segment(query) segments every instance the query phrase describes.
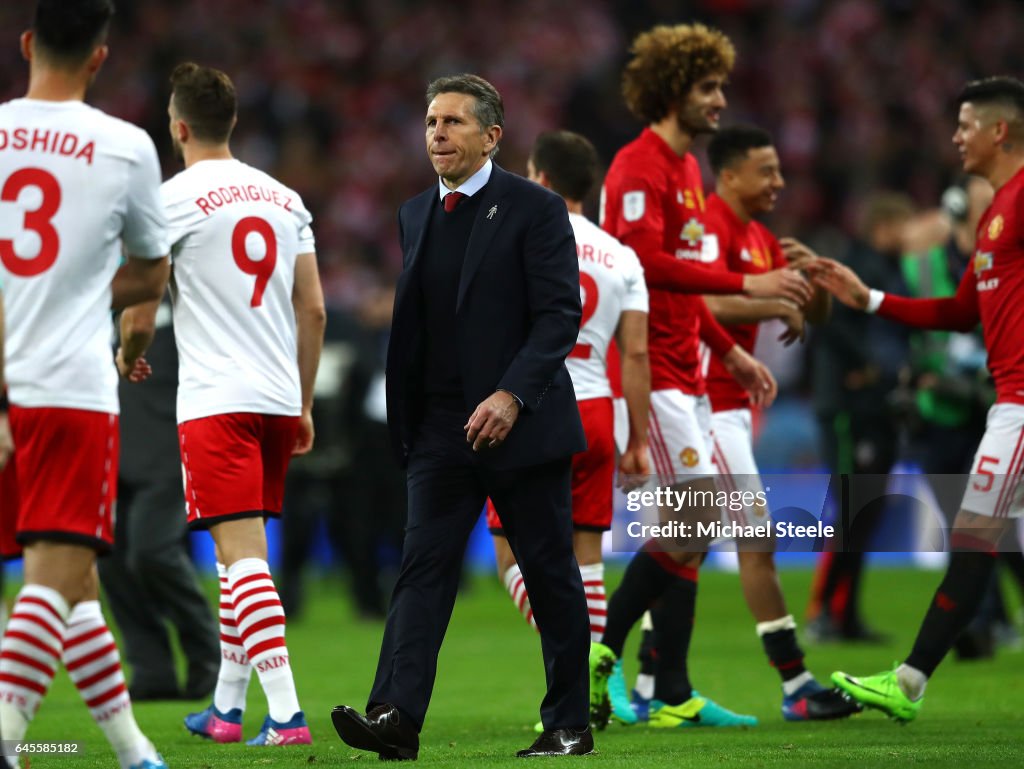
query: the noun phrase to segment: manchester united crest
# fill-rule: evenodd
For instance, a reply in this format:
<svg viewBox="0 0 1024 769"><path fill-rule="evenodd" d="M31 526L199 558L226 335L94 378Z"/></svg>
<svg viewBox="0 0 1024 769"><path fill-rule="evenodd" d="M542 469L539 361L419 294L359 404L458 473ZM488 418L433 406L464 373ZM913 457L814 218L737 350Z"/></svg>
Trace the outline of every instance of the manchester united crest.
<svg viewBox="0 0 1024 769"><path fill-rule="evenodd" d="M679 455L681 463L684 467L691 468L696 466L699 460L699 456L697 450L692 447L686 447Z"/></svg>
<svg viewBox="0 0 1024 769"><path fill-rule="evenodd" d="M993 241L997 239L1003 230L1004 222L1002 215L996 215L991 221L988 227L987 233L988 239Z"/></svg>

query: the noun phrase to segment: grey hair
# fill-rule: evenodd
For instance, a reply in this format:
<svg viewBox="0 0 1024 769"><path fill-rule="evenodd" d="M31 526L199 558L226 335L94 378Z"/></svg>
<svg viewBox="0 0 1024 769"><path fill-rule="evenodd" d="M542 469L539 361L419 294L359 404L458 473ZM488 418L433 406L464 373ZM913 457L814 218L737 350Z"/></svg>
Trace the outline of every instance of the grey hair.
<svg viewBox="0 0 1024 769"><path fill-rule="evenodd" d="M489 126L495 125L504 128L504 109L502 97L494 86L483 78L473 74L464 73L457 75L443 76L431 81L426 90L425 99L428 106L441 93L457 93L469 95L474 98L471 112L479 124L482 131ZM498 146L491 151L491 158L497 154Z"/></svg>

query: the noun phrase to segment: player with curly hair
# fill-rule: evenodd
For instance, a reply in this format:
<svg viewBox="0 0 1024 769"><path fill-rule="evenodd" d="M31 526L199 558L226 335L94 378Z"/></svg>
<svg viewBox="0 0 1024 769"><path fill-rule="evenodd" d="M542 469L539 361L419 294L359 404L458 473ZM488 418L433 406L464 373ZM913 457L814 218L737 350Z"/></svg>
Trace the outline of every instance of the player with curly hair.
<svg viewBox="0 0 1024 769"><path fill-rule="evenodd" d="M710 270L702 253L705 207L700 171L690 149L697 136L715 132L726 102L723 90L735 60L735 48L722 32L700 24L655 27L635 38L621 86L629 110L647 125L639 137L618 152L609 169L602 194L601 227L637 252L650 290L649 339L651 373L650 446L657 486L669 487L691 499L714 499L716 490L710 438L710 411L699 363L699 342L703 340L757 405L766 406L774 399L776 385L768 370L732 340L710 314L701 294L738 294L783 297L803 306L812 293L799 272L781 269L754 275ZM591 701L593 722L605 724L612 709L619 720L634 722L621 672L621 657L627 634L649 606L658 602L659 655L649 714L651 727L756 725L757 719L733 713L692 690L687 668L687 653L693 629L698 571L707 543L693 539L684 546L654 538L645 542L630 563L621 584L609 603L606 629L601 643L593 644L591 656ZM666 508L658 512L662 524L683 516L688 524L717 521L722 513L716 505L691 506L679 512Z"/></svg>

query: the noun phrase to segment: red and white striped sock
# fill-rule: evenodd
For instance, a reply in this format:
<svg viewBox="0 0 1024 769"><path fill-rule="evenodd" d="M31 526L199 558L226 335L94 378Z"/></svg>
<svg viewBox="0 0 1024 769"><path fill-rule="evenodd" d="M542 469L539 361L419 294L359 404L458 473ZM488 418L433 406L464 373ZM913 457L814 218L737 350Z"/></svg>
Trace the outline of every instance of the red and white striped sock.
<svg viewBox="0 0 1024 769"><path fill-rule="evenodd" d="M26 584L19 592L0 645L0 720L4 740L21 741L50 685L60 660L69 609L65 600L56 590L36 584Z"/></svg>
<svg viewBox="0 0 1024 769"><path fill-rule="evenodd" d="M285 615L266 560L246 557L228 567L228 577L238 632L249 660L256 671L267 698L270 717L276 722L286 722L300 710L285 640Z"/></svg>
<svg viewBox="0 0 1024 769"><path fill-rule="evenodd" d="M535 621L523 578L518 564L514 563L506 571L503 577L503 582L519 611L533 629L537 630L537 626Z"/></svg>
<svg viewBox="0 0 1024 769"><path fill-rule="evenodd" d="M122 670L119 652L104 617L98 600L80 601L71 611L65 636L62 659L70 677L85 702L93 719L104 733L115 752L123 769L138 764L146 759L156 762L157 755L153 746L140 730L134 718L130 699Z"/></svg>
<svg viewBox="0 0 1024 769"><path fill-rule="evenodd" d="M607 602L604 581L604 563L591 564L579 566L587 601L591 636L592 641L600 642L603 636L607 620Z"/></svg>
<svg viewBox="0 0 1024 769"><path fill-rule="evenodd" d="M217 571L220 583L220 593L219 610L221 659L219 672L213 700L215 708L223 714L233 709L245 710L247 690L251 675L252 667L237 629L237 624L228 579L228 569L222 564L217 562Z"/></svg>

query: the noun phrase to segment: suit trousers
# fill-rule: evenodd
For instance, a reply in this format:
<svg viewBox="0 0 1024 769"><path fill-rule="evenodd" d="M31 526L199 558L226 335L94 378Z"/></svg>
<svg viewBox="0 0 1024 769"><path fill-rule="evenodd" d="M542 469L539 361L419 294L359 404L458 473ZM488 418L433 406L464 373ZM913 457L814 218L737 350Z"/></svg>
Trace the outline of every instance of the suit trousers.
<svg viewBox="0 0 1024 769"><path fill-rule="evenodd" d="M390 702L422 728L436 676L437 657L453 610L467 540L489 495L500 511L506 536L522 572L540 634L548 690L541 704L541 717L546 729L585 727L589 721L589 624L585 594L572 545L571 496L571 457L529 467L501 470L486 466L482 452L474 453L462 430L468 416L463 412L429 408L417 431L407 467L408 519L400 574L391 599L376 676L367 708Z"/></svg>
<svg viewBox="0 0 1024 769"><path fill-rule="evenodd" d="M174 626L188 664L187 692L192 696L206 696L219 668L220 656L218 626L186 548L186 519L181 477L172 476L133 483L120 479L114 548L108 556L98 559L99 576L110 608L123 636L125 656L132 669L132 688L173 692L178 686L166 620Z"/></svg>

